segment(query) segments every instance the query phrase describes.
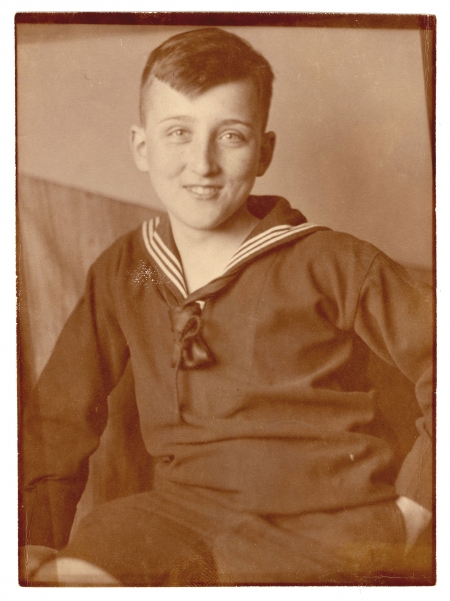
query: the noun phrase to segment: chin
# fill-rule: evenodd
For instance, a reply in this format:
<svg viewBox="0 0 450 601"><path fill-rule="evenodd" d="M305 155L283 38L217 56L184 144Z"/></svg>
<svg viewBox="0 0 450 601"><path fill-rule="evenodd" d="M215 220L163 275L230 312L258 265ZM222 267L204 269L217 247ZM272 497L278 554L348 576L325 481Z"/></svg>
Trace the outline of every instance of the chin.
<svg viewBox="0 0 450 601"><path fill-rule="evenodd" d="M218 228L222 225L223 221L218 221L217 223L215 222L211 222L203 223L205 222L193 223L187 223L186 225L192 229L200 231L212 231Z"/></svg>
<svg viewBox="0 0 450 601"><path fill-rule="evenodd" d="M184 219L183 222L186 226L192 229L198 230L205 231L213 230L219 227L228 220L228 216L212 217L200 216L194 220L191 215L190 218Z"/></svg>

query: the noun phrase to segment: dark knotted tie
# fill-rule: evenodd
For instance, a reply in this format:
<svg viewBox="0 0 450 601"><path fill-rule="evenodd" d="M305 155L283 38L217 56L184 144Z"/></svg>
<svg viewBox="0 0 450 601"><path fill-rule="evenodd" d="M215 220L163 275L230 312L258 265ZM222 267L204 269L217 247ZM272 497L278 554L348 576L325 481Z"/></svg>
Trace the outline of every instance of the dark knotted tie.
<svg viewBox="0 0 450 601"><path fill-rule="evenodd" d="M213 355L202 338L201 333L202 320L201 319L201 308L197 302L193 302L188 304L170 308L169 311L172 329L175 338L172 362L172 367L177 367L180 369L193 369L213 364L215 360Z"/></svg>

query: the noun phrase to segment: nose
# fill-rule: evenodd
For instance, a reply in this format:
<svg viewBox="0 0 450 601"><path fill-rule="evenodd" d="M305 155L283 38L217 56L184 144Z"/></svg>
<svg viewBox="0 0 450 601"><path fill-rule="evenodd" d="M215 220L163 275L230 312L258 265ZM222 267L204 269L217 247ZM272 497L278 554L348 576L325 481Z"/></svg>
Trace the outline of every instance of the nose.
<svg viewBox="0 0 450 601"><path fill-rule="evenodd" d="M188 163L191 170L198 175L204 177L214 175L220 170L218 161L217 150L212 140L200 138L192 142L192 143L189 147L189 158Z"/></svg>

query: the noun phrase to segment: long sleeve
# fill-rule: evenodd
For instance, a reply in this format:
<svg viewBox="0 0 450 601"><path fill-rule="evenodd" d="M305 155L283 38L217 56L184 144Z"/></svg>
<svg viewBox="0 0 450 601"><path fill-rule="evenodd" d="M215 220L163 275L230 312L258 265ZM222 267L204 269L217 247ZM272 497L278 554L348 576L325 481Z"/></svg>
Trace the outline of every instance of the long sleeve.
<svg viewBox="0 0 450 601"><path fill-rule="evenodd" d="M433 296L431 288L410 278L404 269L382 253L378 253L368 271L361 289L354 320L354 329L373 351L389 363L396 365L407 378L415 384L416 398L424 415L416 423L419 435L413 447L405 458L396 482L397 494L410 498L428 509L432 508L433 457L432 450L433 416L433 369L434 315Z"/></svg>
<svg viewBox="0 0 450 601"><path fill-rule="evenodd" d="M88 459L97 447L107 419L107 397L121 376L129 355L127 344L118 322L114 299L115 277L118 259L111 261L104 254L89 271L85 293L65 325L52 354L31 397L24 404L21 439L21 458L23 493L20 505L22 512L21 544L37 544L60 548L67 542L78 501L83 491L88 476Z"/></svg>

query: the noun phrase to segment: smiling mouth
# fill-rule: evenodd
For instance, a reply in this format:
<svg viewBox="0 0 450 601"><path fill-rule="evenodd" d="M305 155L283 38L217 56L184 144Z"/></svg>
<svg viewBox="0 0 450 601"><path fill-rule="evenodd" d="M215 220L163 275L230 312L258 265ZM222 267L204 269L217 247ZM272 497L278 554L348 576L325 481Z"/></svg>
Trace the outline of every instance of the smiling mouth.
<svg viewBox="0 0 450 601"><path fill-rule="evenodd" d="M185 186L185 189L193 196L199 199L203 199L207 200L212 199L218 194L221 188L220 186Z"/></svg>

